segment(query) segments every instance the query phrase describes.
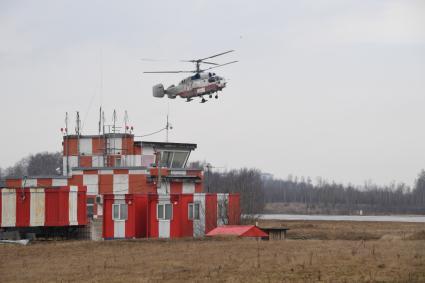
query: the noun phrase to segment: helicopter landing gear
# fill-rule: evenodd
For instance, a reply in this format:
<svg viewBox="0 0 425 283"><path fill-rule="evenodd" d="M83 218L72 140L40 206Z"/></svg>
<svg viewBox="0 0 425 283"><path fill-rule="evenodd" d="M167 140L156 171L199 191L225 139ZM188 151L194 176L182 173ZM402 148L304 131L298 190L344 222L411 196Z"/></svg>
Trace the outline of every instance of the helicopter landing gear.
<svg viewBox="0 0 425 283"><path fill-rule="evenodd" d="M208 101L204 98L203 97L200 103L204 103Z"/></svg>
<svg viewBox="0 0 425 283"><path fill-rule="evenodd" d="M192 98L187 98L186 102L189 102L193 100Z"/></svg>
<svg viewBox="0 0 425 283"><path fill-rule="evenodd" d="M218 95L215 95L215 99L218 99Z"/></svg>
<svg viewBox="0 0 425 283"><path fill-rule="evenodd" d="M210 93L209 98L212 98L212 94L211 95Z"/></svg>

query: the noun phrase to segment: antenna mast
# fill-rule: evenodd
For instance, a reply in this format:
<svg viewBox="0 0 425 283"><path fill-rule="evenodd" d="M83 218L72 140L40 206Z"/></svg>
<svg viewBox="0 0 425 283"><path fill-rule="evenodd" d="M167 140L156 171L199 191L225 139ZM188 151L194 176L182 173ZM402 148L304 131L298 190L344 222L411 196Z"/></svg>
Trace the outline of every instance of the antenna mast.
<svg viewBox="0 0 425 283"><path fill-rule="evenodd" d="M125 111L124 118L125 134L127 134L128 126L128 114L126 109Z"/></svg>
<svg viewBox="0 0 425 283"><path fill-rule="evenodd" d="M80 126L81 122L80 120L79 111L77 111L76 120L76 129L75 127L77 138L77 158L78 162L77 163L79 168L80 166Z"/></svg>
<svg viewBox="0 0 425 283"><path fill-rule="evenodd" d="M66 147L65 145L66 151L64 153L66 157L66 174L69 175L69 155L68 157L69 149L69 145L68 128L68 112L66 112L65 121L65 131L66 143Z"/></svg>

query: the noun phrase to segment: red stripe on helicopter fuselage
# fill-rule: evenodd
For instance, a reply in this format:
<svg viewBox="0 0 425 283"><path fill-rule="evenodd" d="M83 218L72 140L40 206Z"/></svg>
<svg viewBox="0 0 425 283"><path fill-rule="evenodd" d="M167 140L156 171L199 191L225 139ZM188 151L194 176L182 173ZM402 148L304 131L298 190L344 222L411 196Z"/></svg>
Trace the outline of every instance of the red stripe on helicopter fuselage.
<svg viewBox="0 0 425 283"><path fill-rule="evenodd" d="M194 88L192 90L188 91L184 91L177 94L177 96L181 96L183 98L187 98L199 96L206 95L215 91L221 90L224 87L219 87L218 85L214 83L215 84L210 84L206 86L202 87ZM202 92L200 93L198 93L198 89L202 89L202 88L206 89Z"/></svg>

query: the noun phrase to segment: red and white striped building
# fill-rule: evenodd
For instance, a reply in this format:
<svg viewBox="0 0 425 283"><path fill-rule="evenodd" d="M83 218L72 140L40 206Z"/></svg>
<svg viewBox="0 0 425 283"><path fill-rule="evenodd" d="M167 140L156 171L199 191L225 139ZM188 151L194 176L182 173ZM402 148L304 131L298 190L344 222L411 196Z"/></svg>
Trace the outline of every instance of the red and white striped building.
<svg viewBox="0 0 425 283"><path fill-rule="evenodd" d="M5 188L1 189L0 200L0 227L9 227L38 227L43 226L48 227L81 226L87 224L86 207L86 189L82 186L65 186L54 188L49 187L19 188Z"/></svg>
<svg viewBox="0 0 425 283"><path fill-rule="evenodd" d="M111 133L98 135L65 135L63 139L63 176L48 176L9 178L3 181L2 196L2 220L0 227L5 227L13 222L13 209L19 206L13 197L8 195L9 191L15 191L17 196L21 190L27 193L34 191L63 190L67 188L80 191L84 188L87 213L95 218L103 218L103 234L105 238L164 237L202 236L215 225L226 224L238 224L240 215L239 208L239 194L204 194L202 184L203 172L202 168L186 168L190 152L197 148L196 144L140 141L134 141L134 134L122 133ZM189 203L192 213L201 214L208 217L200 219L189 219ZM161 219L165 214L169 215L171 210L171 219ZM143 219L148 219L146 227L140 224ZM193 230L189 230L189 224L183 221L191 221ZM215 219L210 226L205 219ZM182 201L187 202L187 208L182 208ZM113 216L126 210L126 215ZM45 201L45 210L52 202ZM146 206L141 205L143 199L146 199ZM199 225L209 228L196 229ZM150 207L146 211L142 207ZM228 217L225 213L232 213Z"/></svg>

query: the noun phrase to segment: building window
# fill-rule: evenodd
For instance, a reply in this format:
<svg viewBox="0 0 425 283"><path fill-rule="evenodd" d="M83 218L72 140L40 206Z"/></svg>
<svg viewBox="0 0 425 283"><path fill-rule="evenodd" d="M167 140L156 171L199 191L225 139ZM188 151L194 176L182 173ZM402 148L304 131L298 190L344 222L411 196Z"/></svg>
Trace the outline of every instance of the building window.
<svg viewBox="0 0 425 283"><path fill-rule="evenodd" d="M158 220L171 220L172 218L172 206L170 203L166 203L164 204L158 204L157 207L157 216Z"/></svg>
<svg viewBox="0 0 425 283"><path fill-rule="evenodd" d="M200 218L200 204L198 203L189 203L188 206L188 219L191 220L199 220Z"/></svg>
<svg viewBox="0 0 425 283"><path fill-rule="evenodd" d="M117 167L121 167L122 165L121 161L121 157L116 157L115 160L115 165L113 166Z"/></svg>
<svg viewBox="0 0 425 283"><path fill-rule="evenodd" d="M186 164L189 155L189 151L162 151L161 154L161 166L169 168L184 168Z"/></svg>
<svg viewBox="0 0 425 283"><path fill-rule="evenodd" d="M128 216L128 205L126 204L113 204L113 220L117 220L115 221L122 220L127 220Z"/></svg>
<svg viewBox="0 0 425 283"><path fill-rule="evenodd" d="M86 200L87 210L87 215L88 217L92 217L94 214L94 198L89 198L89 196Z"/></svg>

